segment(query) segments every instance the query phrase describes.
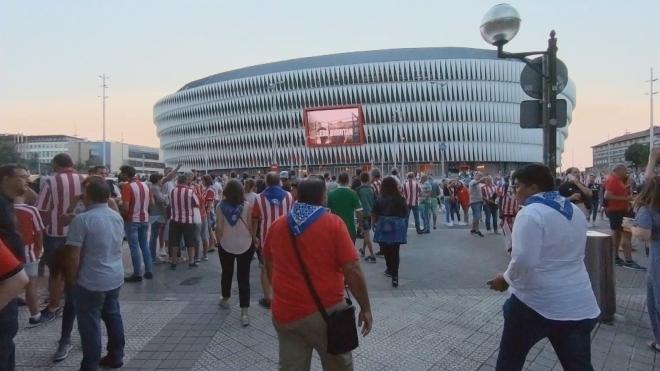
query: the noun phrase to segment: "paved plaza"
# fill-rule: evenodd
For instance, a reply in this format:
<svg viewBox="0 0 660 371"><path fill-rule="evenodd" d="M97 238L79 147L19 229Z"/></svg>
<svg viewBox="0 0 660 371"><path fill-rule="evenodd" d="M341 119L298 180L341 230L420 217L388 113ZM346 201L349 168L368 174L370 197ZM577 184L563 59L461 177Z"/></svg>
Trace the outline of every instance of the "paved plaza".
<svg viewBox="0 0 660 371"><path fill-rule="evenodd" d="M485 282L507 266L508 258L505 254L501 236L471 237L466 227L440 228L429 235L419 236L411 231L408 244L402 250L399 289L391 288L389 279L384 276L384 260L380 258L376 264L362 263L369 287L374 317L374 328L354 353L355 370L494 370L503 322L501 307L507 295L486 290ZM240 327L237 286L234 282L231 310L223 310L218 305L220 290L219 262L216 253L211 253L209 262L203 262L200 268L190 269L182 263L176 271L169 271L167 264L157 265L154 280L124 285L121 291L121 305L126 335L126 353L124 369L213 370L273 370L277 368L278 344L270 313L256 304L260 296L258 262L253 262L251 280L252 292L251 325L246 328ZM660 360L645 344L651 337L645 303L645 273L617 267L617 321L612 325L599 325L593 332L592 359L596 370L660 370ZM28 317L27 309L22 308L19 333L16 340L18 370L76 370L82 355L77 329L72 333L74 349L68 359L55 365L50 359L56 347L61 323L60 319L33 329L24 328ZM548 341L537 344L528 357L526 370L562 370ZM641 245L635 257L641 265L647 264ZM311 369L320 370L320 362L316 356ZM130 271L130 259L125 249L125 265Z"/></svg>

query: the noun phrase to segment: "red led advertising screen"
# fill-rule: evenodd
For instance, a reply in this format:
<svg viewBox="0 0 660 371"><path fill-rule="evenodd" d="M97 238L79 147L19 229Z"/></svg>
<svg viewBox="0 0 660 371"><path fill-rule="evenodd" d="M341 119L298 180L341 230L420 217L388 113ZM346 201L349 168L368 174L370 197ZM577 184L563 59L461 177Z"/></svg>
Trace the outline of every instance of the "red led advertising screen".
<svg viewBox="0 0 660 371"><path fill-rule="evenodd" d="M311 108L304 110L304 122L307 145L313 147L350 145L357 145L365 143L364 122L364 118L361 106L357 105L349 106Z"/></svg>

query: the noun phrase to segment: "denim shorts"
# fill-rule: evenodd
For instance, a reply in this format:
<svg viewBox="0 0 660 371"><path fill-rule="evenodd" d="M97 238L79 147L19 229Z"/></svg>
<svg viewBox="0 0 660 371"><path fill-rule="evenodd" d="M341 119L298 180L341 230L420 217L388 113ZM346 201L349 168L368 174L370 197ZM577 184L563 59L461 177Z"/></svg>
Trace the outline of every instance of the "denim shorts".
<svg viewBox="0 0 660 371"><path fill-rule="evenodd" d="M483 207L483 202L477 202L469 204L472 211L473 219L477 220L481 219Z"/></svg>

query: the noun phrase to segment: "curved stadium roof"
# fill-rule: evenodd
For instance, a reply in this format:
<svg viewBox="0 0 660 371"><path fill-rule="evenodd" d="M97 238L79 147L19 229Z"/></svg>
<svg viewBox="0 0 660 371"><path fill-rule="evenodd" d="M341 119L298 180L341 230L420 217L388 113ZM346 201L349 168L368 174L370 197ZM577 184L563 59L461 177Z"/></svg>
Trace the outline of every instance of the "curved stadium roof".
<svg viewBox="0 0 660 371"><path fill-rule="evenodd" d="M224 72L193 81L183 86L179 91L182 91L214 83L266 74L295 70L356 64L398 61L421 60L452 59L497 59L497 52L492 50L456 47L438 47L436 48L406 48L350 52L293 59L257 65Z"/></svg>

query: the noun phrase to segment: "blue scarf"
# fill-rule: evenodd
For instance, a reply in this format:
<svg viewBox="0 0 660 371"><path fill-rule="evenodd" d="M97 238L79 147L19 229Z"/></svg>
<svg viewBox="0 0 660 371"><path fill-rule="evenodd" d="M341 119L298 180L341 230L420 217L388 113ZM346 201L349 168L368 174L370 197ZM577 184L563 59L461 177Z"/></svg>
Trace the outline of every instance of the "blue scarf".
<svg viewBox="0 0 660 371"><path fill-rule="evenodd" d="M526 206L531 204L538 203L548 206L554 209L563 215L568 221L572 220L573 212L573 207L571 202L566 198L562 196L556 191L551 191L537 194L528 198L524 204Z"/></svg>
<svg viewBox="0 0 660 371"><path fill-rule="evenodd" d="M293 206L287 218L289 227L295 236L299 236L301 234L323 215L326 213L326 209L321 206L313 205L300 202L296 202Z"/></svg>
<svg viewBox="0 0 660 371"><path fill-rule="evenodd" d="M282 202L286 195L286 191L279 186L268 186L262 193L266 198L272 205L279 206Z"/></svg>
<svg viewBox="0 0 660 371"><path fill-rule="evenodd" d="M236 206L231 205L229 202L223 200L220 204L221 211L230 225L231 226L235 226L238 221L239 220L243 210L243 204Z"/></svg>

